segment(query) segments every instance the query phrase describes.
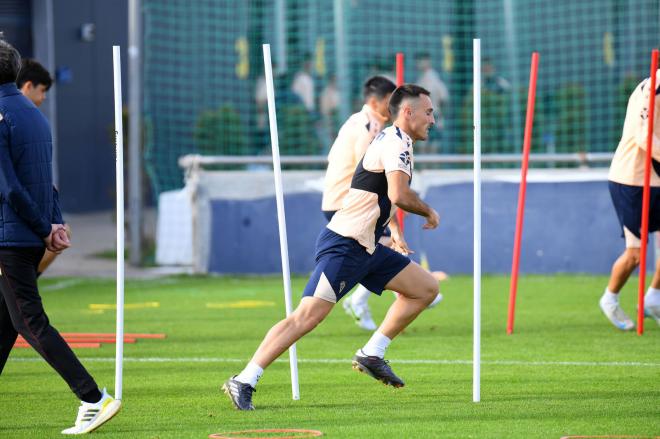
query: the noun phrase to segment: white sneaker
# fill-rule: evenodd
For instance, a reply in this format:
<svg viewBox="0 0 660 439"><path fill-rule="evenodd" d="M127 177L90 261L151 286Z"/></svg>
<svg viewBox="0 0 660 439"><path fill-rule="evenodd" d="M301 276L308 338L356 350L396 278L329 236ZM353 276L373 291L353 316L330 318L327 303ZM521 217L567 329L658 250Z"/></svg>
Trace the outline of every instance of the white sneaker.
<svg viewBox="0 0 660 439"><path fill-rule="evenodd" d="M599 302L600 307L606 317L610 320L613 325L619 329L624 331L628 331L634 328L634 323L626 313L621 308L618 303L606 302L602 298Z"/></svg>
<svg viewBox="0 0 660 439"><path fill-rule="evenodd" d="M658 325L660 326L660 305L655 305L649 306L645 305L644 308L644 313L645 317L649 317L655 320Z"/></svg>
<svg viewBox="0 0 660 439"><path fill-rule="evenodd" d="M359 327L368 331L374 331L377 327L371 315L369 307L367 303L363 304L358 304L356 305L351 302L351 309L354 316L356 320L356 323Z"/></svg>
<svg viewBox="0 0 660 439"><path fill-rule="evenodd" d="M60 433L67 435L74 435L83 434L91 432L99 427L109 420L118 413L121 407L121 401L115 399L107 393L105 387L102 393L102 397L100 401L96 403L91 403L81 402L78 412L77 418L73 427L64 430Z"/></svg>
<svg viewBox="0 0 660 439"><path fill-rule="evenodd" d="M355 318L352 308L352 296L348 296L343 299L342 306L346 314L354 318Z"/></svg>
<svg viewBox="0 0 660 439"><path fill-rule="evenodd" d="M436 297L434 299L427 307L427 309L430 309L434 307L438 304L443 300L443 297L441 293L438 293Z"/></svg>

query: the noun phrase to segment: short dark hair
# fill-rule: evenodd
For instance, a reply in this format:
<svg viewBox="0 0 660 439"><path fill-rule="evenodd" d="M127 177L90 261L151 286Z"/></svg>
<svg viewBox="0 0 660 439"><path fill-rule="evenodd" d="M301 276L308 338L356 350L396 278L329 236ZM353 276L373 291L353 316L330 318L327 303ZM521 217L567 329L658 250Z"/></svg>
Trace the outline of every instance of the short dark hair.
<svg viewBox="0 0 660 439"><path fill-rule="evenodd" d="M0 84L11 83L15 82L20 68L20 61L21 59L20 54L11 44L0 38Z"/></svg>
<svg viewBox="0 0 660 439"><path fill-rule="evenodd" d="M39 85L44 85L47 91L51 86L53 81L49 73L40 63L33 59L26 58L21 61L21 67L16 82L17 86L20 90L26 82L31 82L35 87Z"/></svg>
<svg viewBox="0 0 660 439"><path fill-rule="evenodd" d="M389 105L389 109L391 114L393 118L396 118L399 112L402 102L407 98L415 98L421 95L426 95L430 97L430 92L424 88L420 86L413 84L405 84L395 89L390 98Z"/></svg>
<svg viewBox="0 0 660 439"><path fill-rule="evenodd" d="M393 82L386 78L382 76L373 76L367 80L364 84L363 89L363 97L366 99L373 96L380 100L384 98L389 94L393 93L396 88L396 86Z"/></svg>

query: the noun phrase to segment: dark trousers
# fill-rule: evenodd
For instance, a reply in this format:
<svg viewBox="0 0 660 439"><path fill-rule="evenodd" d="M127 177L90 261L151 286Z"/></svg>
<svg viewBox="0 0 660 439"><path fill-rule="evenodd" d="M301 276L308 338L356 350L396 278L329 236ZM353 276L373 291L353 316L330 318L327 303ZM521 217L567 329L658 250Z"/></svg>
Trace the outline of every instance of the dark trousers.
<svg viewBox="0 0 660 439"><path fill-rule="evenodd" d="M82 400L83 395L98 388L96 383L55 328L51 326L42 304L37 285L37 267L44 253L44 247L0 247L0 374L19 333L53 368L67 383L73 392Z"/></svg>

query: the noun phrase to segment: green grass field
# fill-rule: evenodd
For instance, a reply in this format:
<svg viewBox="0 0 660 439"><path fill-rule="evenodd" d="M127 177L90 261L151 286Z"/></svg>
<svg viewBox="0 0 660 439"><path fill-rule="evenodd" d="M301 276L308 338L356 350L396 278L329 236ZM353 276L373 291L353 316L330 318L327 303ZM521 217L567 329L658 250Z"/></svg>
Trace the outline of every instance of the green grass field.
<svg viewBox="0 0 660 439"><path fill-rule="evenodd" d="M370 336L354 325L339 306L317 329L298 343L301 401L292 401L287 357L267 370L257 388L254 412L237 412L219 389L224 380L241 369L269 327L284 315L281 278L172 277L158 280L126 282L126 304L159 302L159 307L125 310L126 332L167 333L166 340L141 340L125 347L123 408L117 417L93 434L103 438L204 438L213 433L251 429L296 428L321 430L327 438L358 438L557 438L569 435L619 435L660 436L660 327L647 318L645 336L619 332L602 316L596 303L607 280L603 277L577 276L526 276L520 282L515 336L505 335L508 277L483 278L482 403L472 403L472 279L456 276L441 286L445 299L437 308L427 311L393 342L388 352L394 371L406 381L406 388L393 389L351 369L351 356ZM36 438L62 437L58 431L73 424L79 402L64 383L32 349L15 349L0 379L0 438ZM43 300L53 325L62 332L114 332L115 312L92 313L90 303L114 303L114 282L82 279L46 279L41 283ZM100 349L80 349L76 351L100 384L114 392L114 345L105 345ZM394 297L389 293L370 299L376 320L380 320ZM635 278L623 292L622 305L631 314L635 312ZM266 301L254 308L222 307L238 301ZM306 282L306 278L292 280L296 298Z"/></svg>

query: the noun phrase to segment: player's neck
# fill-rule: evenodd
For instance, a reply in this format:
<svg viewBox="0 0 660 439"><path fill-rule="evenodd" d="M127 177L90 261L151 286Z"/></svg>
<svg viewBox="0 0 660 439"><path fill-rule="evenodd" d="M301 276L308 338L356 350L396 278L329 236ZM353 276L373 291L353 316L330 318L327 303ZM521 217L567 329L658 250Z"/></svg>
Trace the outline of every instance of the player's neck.
<svg viewBox="0 0 660 439"><path fill-rule="evenodd" d="M375 108L367 103L365 103L365 105L369 110L372 116L376 118L383 126L386 124L388 118L384 116L377 112Z"/></svg>

